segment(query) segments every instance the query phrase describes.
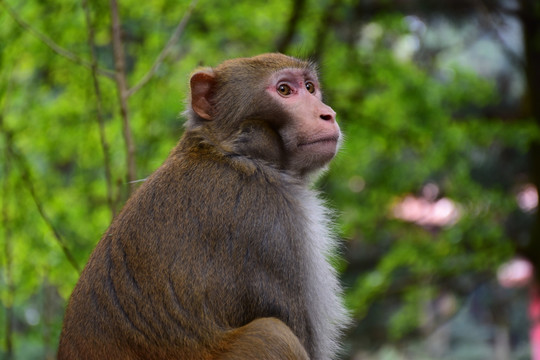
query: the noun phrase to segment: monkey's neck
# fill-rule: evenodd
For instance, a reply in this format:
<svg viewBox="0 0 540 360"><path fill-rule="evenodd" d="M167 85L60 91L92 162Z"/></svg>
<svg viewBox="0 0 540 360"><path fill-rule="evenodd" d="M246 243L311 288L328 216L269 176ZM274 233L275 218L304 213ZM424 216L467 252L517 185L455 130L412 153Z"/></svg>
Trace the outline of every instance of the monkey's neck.
<svg viewBox="0 0 540 360"><path fill-rule="evenodd" d="M286 163L279 140L276 136L260 136L258 129L253 133L244 133L226 140L219 139L201 128L187 130L171 153L172 161L181 161L182 156L194 156L198 161L203 160L217 163L228 164L236 170L241 172L248 176L262 172L271 182L283 180L303 187L308 188L318 176L319 173L300 173L288 169Z"/></svg>

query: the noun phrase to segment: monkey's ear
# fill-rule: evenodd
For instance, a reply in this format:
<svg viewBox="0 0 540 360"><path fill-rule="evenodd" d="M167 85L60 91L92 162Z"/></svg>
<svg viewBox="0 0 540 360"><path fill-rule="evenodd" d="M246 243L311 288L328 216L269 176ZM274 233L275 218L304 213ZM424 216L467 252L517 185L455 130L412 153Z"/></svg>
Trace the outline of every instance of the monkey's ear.
<svg viewBox="0 0 540 360"><path fill-rule="evenodd" d="M208 70L200 71L193 74L190 81L191 93L191 106L194 112L203 119L211 120L212 116L211 115L212 111L209 99L215 82L214 72L209 68Z"/></svg>

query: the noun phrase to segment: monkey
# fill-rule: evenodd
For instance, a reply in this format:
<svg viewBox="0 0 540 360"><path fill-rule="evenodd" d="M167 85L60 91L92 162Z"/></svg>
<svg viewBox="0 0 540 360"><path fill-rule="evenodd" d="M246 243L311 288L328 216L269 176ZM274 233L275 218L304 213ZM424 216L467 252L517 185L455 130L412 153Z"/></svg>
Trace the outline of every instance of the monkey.
<svg viewBox="0 0 540 360"><path fill-rule="evenodd" d="M165 161L130 197L94 249L68 301L59 342L58 359L270 359L333 359L339 350L339 339L349 320L336 272L328 261L328 256L335 250L337 241L331 230L332 215L313 186L314 180L336 155L342 138L334 110L324 103L315 64L279 53L270 53L253 57L227 60L215 67L200 68L191 75L184 133Z"/></svg>

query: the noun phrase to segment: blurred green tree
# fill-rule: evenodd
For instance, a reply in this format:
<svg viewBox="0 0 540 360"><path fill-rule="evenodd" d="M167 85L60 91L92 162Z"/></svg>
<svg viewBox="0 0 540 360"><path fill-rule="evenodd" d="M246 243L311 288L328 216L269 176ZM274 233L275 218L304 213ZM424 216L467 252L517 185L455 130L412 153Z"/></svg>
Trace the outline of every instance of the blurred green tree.
<svg viewBox="0 0 540 360"><path fill-rule="evenodd" d="M0 300L5 310L0 313L0 353L7 359L54 358L64 305L91 250L134 186L159 166L182 133L181 118L189 74L196 66L212 66L228 58L279 50L298 56L311 56L320 62L326 101L333 106L346 136L343 149L328 173L319 182L339 214L337 224L345 241L343 257L335 257L348 288L347 300L356 320L344 357L352 357L360 349L372 349L390 343L390 353L409 340L432 334L472 300L485 298L476 289L493 281L496 268L528 242L528 228L534 213L519 208L514 195L535 178L529 177L527 156L531 143L538 140L538 126L520 111L521 92L513 102L494 77L481 77L476 69L445 58L452 46L435 36L454 39L464 48L489 34L496 21L472 21L498 15L502 8L498 2L486 2L480 12L473 1L404 1L391 5L385 1L313 0L274 0L256 4L249 1L120 1L75 3L63 0L17 2L0 0L0 128L1 236ZM464 31L455 36L452 25L442 30L442 15L463 25ZM460 350L438 353L427 349L423 354L455 356ZM498 305L512 301L500 295ZM513 318L499 321L508 328ZM536 69L531 58L526 58L531 69Z"/></svg>

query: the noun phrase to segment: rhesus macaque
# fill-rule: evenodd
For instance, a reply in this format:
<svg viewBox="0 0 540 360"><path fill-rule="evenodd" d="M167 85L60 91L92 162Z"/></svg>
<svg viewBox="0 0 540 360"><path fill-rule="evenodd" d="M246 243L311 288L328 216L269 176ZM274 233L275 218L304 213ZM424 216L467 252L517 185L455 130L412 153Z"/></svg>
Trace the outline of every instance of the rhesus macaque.
<svg viewBox="0 0 540 360"><path fill-rule="evenodd" d="M333 248L335 240L330 233L327 211L310 186L314 175L328 164L337 152L340 135L334 111L323 103L316 71L313 64L280 54L267 54L249 58L229 60L218 66L197 71L190 77L191 99L185 133L164 164L134 193L96 247L73 292L66 311L58 354L61 359L332 359L338 349L337 339L347 320L336 275L326 258Z"/></svg>

